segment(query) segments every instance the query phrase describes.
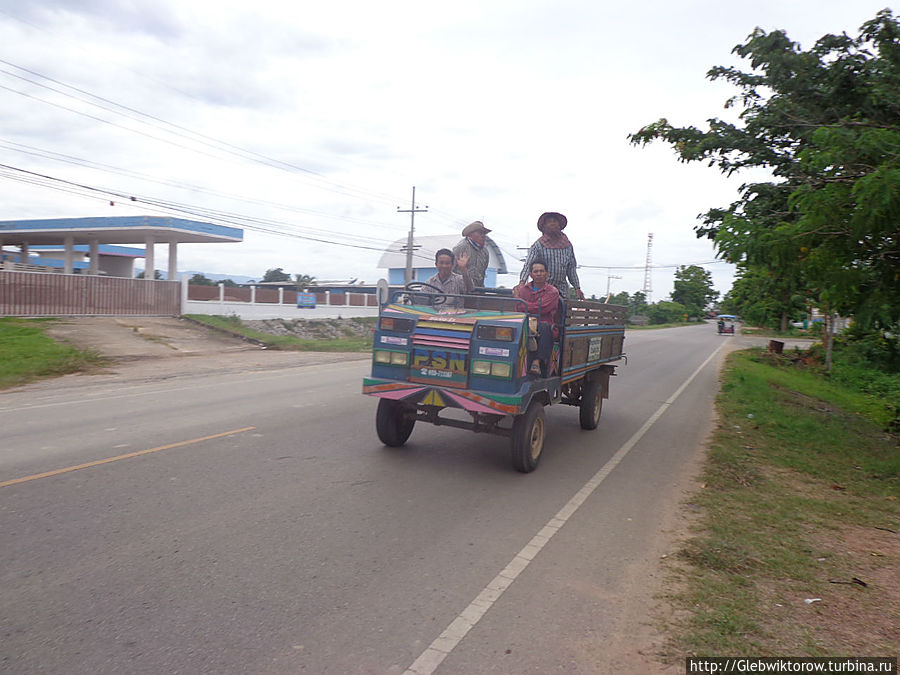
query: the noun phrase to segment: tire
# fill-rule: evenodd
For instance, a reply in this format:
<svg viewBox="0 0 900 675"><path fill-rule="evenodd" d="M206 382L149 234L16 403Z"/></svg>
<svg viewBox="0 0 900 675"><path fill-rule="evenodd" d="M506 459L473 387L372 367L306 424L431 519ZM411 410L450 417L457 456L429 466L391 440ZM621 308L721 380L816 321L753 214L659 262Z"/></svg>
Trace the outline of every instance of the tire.
<svg viewBox="0 0 900 675"><path fill-rule="evenodd" d="M378 437L386 446L397 447L404 445L412 432L415 422L415 418L404 413L409 408L395 401L386 399L380 399L376 414L376 429Z"/></svg>
<svg viewBox="0 0 900 675"><path fill-rule="evenodd" d="M579 413L580 425L582 429L589 430L594 430L598 426L602 408L602 397L603 389L601 380L591 380L584 383Z"/></svg>
<svg viewBox="0 0 900 675"><path fill-rule="evenodd" d="M542 403L533 400L525 413L516 417L513 424L511 443L511 457L513 466L518 472L527 473L534 471L538 464L542 453L545 435L545 417Z"/></svg>

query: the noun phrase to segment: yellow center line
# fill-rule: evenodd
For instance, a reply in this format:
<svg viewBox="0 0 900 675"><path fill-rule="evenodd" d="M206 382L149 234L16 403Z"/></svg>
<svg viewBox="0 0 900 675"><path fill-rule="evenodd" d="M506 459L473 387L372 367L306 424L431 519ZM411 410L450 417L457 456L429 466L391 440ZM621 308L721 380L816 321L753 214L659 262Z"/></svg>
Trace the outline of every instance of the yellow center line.
<svg viewBox="0 0 900 675"><path fill-rule="evenodd" d="M179 442L178 442L120 455L73 466L5 481L0 483L0 488L12 485L40 479L121 460L197 443L226 436L256 429L255 425Z"/></svg>

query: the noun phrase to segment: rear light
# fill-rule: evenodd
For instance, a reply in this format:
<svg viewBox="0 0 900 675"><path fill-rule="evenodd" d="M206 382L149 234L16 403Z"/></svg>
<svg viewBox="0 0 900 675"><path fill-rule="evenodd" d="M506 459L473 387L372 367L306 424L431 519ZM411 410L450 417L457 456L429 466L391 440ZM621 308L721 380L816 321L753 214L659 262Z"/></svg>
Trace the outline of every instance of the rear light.
<svg viewBox="0 0 900 675"><path fill-rule="evenodd" d="M374 354L374 358L375 362L389 364L391 361L391 352L388 351L376 350Z"/></svg>
<svg viewBox="0 0 900 675"><path fill-rule="evenodd" d="M505 341L510 342L514 340L515 332L514 328L510 326L501 326L479 325L477 333L478 339L497 341Z"/></svg>

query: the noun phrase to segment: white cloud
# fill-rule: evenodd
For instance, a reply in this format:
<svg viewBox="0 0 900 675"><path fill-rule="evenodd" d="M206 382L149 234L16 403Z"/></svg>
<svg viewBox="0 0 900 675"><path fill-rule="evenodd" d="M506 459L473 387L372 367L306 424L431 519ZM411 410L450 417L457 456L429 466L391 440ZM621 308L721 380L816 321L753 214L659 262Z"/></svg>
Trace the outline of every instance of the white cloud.
<svg viewBox="0 0 900 675"><path fill-rule="evenodd" d="M696 215L732 201L743 178L726 179L709 167L679 164L668 147L634 148L626 135L659 118L701 126L707 118L732 114L721 107L733 90L704 76L712 65L742 64L729 52L756 27L784 29L805 47L826 32L851 32L881 9L880 1L766 1L743 5L702 0L651 0L637 5L581 0L465 0L450 6L403 2L372 3L350 0L326 3L208 1L0 0L1 59L157 118L123 117L75 98L74 90L49 91L9 74L53 84L0 63L0 147L7 164L85 184L253 218L263 227L343 242L333 246L247 230L242 245L183 245L178 256L182 268L259 277L272 266L325 279L356 277L376 281L379 252L350 246L383 246L407 233L410 187L430 212L416 217L416 231L423 235L451 233L477 217L487 223L504 252L515 256L537 236L536 216L549 209L567 214L587 292L641 290L648 232L654 232L653 262L665 266L713 261L711 243L695 238ZM5 180L0 180L1 219L131 214L144 209ZM40 157L11 142L141 172L164 184ZM670 293L673 267L653 270L654 299ZM731 287L731 265L707 264L721 292Z"/></svg>

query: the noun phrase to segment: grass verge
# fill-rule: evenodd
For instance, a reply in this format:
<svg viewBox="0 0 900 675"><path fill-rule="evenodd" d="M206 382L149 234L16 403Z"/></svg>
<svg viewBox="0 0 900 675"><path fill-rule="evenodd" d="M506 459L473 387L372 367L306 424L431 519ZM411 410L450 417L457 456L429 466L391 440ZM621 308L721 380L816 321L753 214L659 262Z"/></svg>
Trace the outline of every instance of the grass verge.
<svg viewBox="0 0 900 675"><path fill-rule="evenodd" d="M900 606L900 449L896 438L884 431L890 408L859 388L824 376L798 353L778 355L752 350L730 354L723 373L722 391L718 399L719 425L711 440L701 487L689 506L700 514L674 562L671 599L679 616L666 629L672 637L666 653L673 655L733 656L896 656Z"/></svg>
<svg viewBox="0 0 900 675"><path fill-rule="evenodd" d="M43 326L54 319L22 319L5 317L0 319L0 389L16 386L42 378L62 375L81 371L104 365L107 361L95 352L88 350L80 350L52 339L44 334Z"/></svg>
<svg viewBox="0 0 900 675"><path fill-rule="evenodd" d="M327 337L301 338L289 335L275 335L253 329L247 326L237 316L187 314L186 317L194 321L239 337L247 338L270 349L283 350L330 352L363 352L371 350L372 346L371 330L366 338L349 331L338 337ZM365 325L370 324L374 327L375 317L362 317L349 320ZM321 323L323 328L336 324L331 320L323 320L319 322L310 320L309 324Z"/></svg>

